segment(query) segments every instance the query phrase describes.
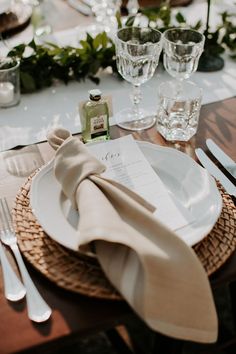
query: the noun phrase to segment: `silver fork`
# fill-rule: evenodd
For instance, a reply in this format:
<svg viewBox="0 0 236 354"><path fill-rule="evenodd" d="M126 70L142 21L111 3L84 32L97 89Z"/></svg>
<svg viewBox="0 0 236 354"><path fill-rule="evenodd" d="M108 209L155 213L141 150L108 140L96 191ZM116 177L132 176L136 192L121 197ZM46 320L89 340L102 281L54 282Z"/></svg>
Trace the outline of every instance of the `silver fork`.
<svg viewBox="0 0 236 354"><path fill-rule="evenodd" d="M25 288L16 275L8 260L1 242L0 243L0 260L2 268L4 287L4 293L6 298L10 301L17 301L21 299L25 296L26 292Z"/></svg>
<svg viewBox="0 0 236 354"><path fill-rule="evenodd" d="M20 270L21 274L26 290L26 297L28 313L28 317L35 322L43 322L47 320L50 316L52 311L41 296L32 281L23 261L22 257L17 244L17 239L12 226L11 214L5 197L4 199L0 199L1 212L2 216L3 229L0 234L1 240L2 242L10 247L14 255Z"/></svg>

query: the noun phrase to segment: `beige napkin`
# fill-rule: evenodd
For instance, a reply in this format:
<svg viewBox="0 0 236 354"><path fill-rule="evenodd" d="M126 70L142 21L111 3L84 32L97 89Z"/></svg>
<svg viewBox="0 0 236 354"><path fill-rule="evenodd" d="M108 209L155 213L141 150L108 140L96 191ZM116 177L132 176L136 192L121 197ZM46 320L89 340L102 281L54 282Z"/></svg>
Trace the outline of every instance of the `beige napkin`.
<svg viewBox="0 0 236 354"><path fill-rule="evenodd" d="M94 240L97 257L106 275L134 310L152 329L169 336L182 339L200 342L214 342L217 338L217 318L214 303L208 278L200 262L192 249L182 241L170 230L161 224L152 214L153 208L141 198L118 183L102 178L99 174L105 170L105 166L92 156L78 138L70 136L69 132L59 129L49 134L48 139L50 145L57 149L54 166L56 179L61 183L63 192L77 206L80 216L78 231L79 244L83 245Z"/></svg>

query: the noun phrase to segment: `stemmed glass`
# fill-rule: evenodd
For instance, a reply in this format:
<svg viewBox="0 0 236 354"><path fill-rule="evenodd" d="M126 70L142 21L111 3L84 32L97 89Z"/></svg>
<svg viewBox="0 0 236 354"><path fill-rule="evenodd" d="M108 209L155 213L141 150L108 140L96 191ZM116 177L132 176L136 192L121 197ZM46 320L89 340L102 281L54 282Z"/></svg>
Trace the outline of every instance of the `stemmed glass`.
<svg viewBox="0 0 236 354"><path fill-rule="evenodd" d="M202 96L202 90L189 80L188 82L189 77L197 70L199 59L203 51L205 38L203 34L194 30L185 28L173 28L165 31L163 35L163 56L164 66L166 70L175 80L166 82L160 85L159 92L159 103L157 115L157 130L164 136L166 140L172 140L187 141L197 132L198 122Z"/></svg>
<svg viewBox="0 0 236 354"><path fill-rule="evenodd" d="M116 42L116 59L118 71L124 79L133 85L133 93L131 97L134 107L125 109L116 114L116 124L124 129L136 131L149 128L155 124L156 118L139 107L141 96L140 86L152 77L158 64L160 55L162 48L162 34L157 30L151 28L129 27L120 29L117 33Z"/></svg>
<svg viewBox="0 0 236 354"><path fill-rule="evenodd" d="M184 28L173 28L165 31L163 35L163 56L164 66L167 72L173 77L177 80L177 89L181 91L181 86L184 80L188 79L197 69L199 59L203 51L205 39L204 35L199 32L195 30Z"/></svg>

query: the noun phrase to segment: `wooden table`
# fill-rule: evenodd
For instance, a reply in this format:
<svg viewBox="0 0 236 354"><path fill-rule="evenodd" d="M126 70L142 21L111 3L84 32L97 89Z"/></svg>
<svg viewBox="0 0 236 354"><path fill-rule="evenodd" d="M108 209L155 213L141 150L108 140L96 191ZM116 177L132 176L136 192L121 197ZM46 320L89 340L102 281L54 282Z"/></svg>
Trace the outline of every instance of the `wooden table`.
<svg viewBox="0 0 236 354"><path fill-rule="evenodd" d="M89 334L108 329L120 324L125 324L128 319L134 318L133 312L125 302L109 301L98 300L74 294L59 288L33 269L28 265L29 270L34 282L42 294L53 310L52 318L48 322L41 324L34 324L27 318L26 305L25 301L14 304L6 301L3 294L2 287L2 277L0 277L0 354L19 352L30 349L35 353L47 352L45 348L52 348L66 342L74 336L86 336ZM199 128L196 136L187 143L178 143L172 144L165 141L156 130L155 127L138 133L132 133L136 139L148 141L157 144L165 146L171 146L185 152L195 159L194 151L195 147L201 147L206 150L205 139L211 137L235 160L236 160L236 122L235 118L236 106L236 98L232 98L224 101L203 106L201 110ZM211 277L213 286L218 286L232 281L236 279L236 252L219 271ZM115 138L131 133L115 126L111 128L111 137ZM12 156L21 154L25 155L25 148L11 151ZM48 149L47 143L37 145L45 154ZM35 145L27 148L27 153L31 149L35 149ZM21 184L21 179L15 182ZM2 194L1 187L5 187L0 185L0 191Z"/></svg>

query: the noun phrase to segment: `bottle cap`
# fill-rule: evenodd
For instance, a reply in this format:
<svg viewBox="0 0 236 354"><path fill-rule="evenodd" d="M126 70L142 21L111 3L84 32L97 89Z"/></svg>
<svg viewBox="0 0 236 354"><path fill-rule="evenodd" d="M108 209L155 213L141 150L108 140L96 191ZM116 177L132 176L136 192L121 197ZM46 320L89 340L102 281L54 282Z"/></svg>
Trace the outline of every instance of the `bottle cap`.
<svg viewBox="0 0 236 354"><path fill-rule="evenodd" d="M101 98L101 94L102 94L100 90L98 89L94 89L89 91L90 99L96 101L100 100Z"/></svg>

